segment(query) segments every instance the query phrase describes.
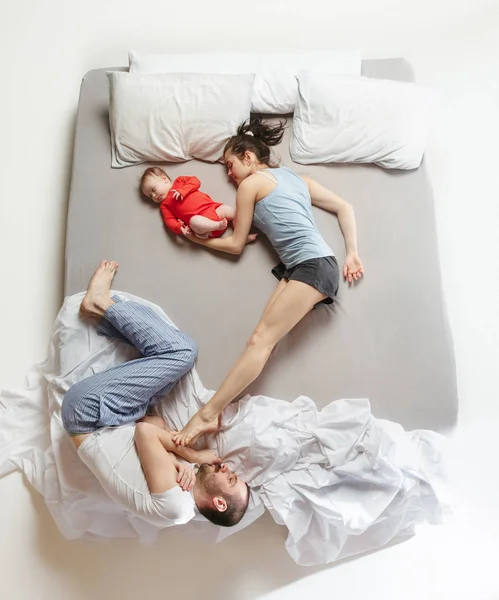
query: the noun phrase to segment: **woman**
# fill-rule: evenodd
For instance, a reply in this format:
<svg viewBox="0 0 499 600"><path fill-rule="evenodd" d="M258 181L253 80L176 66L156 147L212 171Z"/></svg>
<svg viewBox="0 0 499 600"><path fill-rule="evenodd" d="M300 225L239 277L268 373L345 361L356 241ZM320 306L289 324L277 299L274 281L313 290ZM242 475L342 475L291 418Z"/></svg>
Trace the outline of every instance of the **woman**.
<svg viewBox="0 0 499 600"><path fill-rule="evenodd" d="M317 303L332 303L338 289L339 271L336 259L315 225L311 204L337 214L346 245L346 257L342 274L350 284L363 276L362 263L358 255L355 219L352 207L342 199L309 177L301 177L287 167L271 167L270 147L281 142L284 131L284 123L272 126L264 123L257 117L239 127L237 134L228 140L224 152L224 159L229 175L238 187L236 199L236 220L232 236L215 239L203 239L187 234L188 238L198 244L233 254L240 254L247 243L255 238L249 234L252 223L266 234L282 262L272 270L280 282L267 303L261 318L244 351L213 397L189 422L183 430L173 436L177 444L191 445L199 435L216 430L219 425L220 414L226 406L260 375L276 343L293 328Z"/></svg>

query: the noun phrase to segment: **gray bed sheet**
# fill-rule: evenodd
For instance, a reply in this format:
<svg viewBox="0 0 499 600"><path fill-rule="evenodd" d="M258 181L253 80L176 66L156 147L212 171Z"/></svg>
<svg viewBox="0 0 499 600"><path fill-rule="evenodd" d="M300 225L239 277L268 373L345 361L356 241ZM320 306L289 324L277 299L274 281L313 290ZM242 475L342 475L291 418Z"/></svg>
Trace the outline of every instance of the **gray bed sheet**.
<svg viewBox="0 0 499 600"><path fill-rule="evenodd" d="M400 422L404 427L444 430L456 423L457 395L454 352L442 295L432 192L424 164L416 171L396 172L369 165L330 165L304 166L293 164L289 156L289 129L277 152L283 163L311 176L352 203L357 219L360 254L365 266L365 278L354 287L342 282L335 305L317 307L278 344L260 378L248 390L292 401L297 395L309 395L320 407L340 397L369 397L375 416ZM264 239L248 247L239 258L206 250L164 230L157 206L142 199L138 189L139 178L147 165L111 170L106 69L92 70L83 78L78 109L68 219L65 264L65 295L84 290L97 263L104 257L121 263L113 288L136 294L162 306L177 325L196 339L199 345L198 371L206 387L216 389L243 348L277 282L269 271L278 259ZM235 205L235 192L222 165L195 161L164 166L171 178L181 175L196 175L202 181L202 189L218 201ZM413 80L412 67L403 59L363 60L363 74L370 77ZM345 255L343 239L335 216L314 208L318 226L342 264Z"/></svg>

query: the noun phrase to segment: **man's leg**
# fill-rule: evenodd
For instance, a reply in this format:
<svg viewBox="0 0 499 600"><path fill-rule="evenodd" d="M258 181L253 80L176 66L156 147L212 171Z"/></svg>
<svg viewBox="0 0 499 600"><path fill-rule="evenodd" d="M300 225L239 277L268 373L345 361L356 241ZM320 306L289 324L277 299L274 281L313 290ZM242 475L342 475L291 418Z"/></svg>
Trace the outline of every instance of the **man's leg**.
<svg viewBox="0 0 499 600"><path fill-rule="evenodd" d="M150 307L134 302L114 302L109 292L114 272L108 263L103 262L93 277L82 305L82 311L90 316L102 317L98 328L99 332L126 340L138 349L143 358L127 362L92 376L73 385L65 395L62 407L62 418L65 429L73 435L85 434L106 426L116 426L135 421L144 416L149 405L159 401L193 365L197 354L197 349L193 340L170 325Z"/></svg>

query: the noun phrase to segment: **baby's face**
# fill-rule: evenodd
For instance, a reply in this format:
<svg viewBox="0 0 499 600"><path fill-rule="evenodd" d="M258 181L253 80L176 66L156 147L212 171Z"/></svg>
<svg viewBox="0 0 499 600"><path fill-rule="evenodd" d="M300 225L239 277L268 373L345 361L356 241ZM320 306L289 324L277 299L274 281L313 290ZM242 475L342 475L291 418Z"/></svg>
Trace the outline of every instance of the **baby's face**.
<svg viewBox="0 0 499 600"><path fill-rule="evenodd" d="M172 186L172 183L166 175L161 176L151 175L146 180L143 186L142 190L145 195L150 198L153 202L160 203L165 199Z"/></svg>

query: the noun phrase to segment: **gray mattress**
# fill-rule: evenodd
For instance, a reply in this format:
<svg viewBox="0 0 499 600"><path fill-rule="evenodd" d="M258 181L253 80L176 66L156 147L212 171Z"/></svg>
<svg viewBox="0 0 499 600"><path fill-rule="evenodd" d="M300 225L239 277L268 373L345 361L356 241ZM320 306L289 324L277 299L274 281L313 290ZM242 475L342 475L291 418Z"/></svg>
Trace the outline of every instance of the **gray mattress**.
<svg viewBox="0 0 499 600"><path fill-rule="evenodd" d="M432 192L424 164L414 172L392 172L370 165L294 165L289 158L289 129L278 151L283 163L315 178L353 204L357 219L360 254L365 266L365 279L353 288L342 282L336 304L316 308L278 345L262 375L248 391L290 400L299 395L311 396L320 407L339 397L369 397L376 416L397 421L407 428L447 429L456 422L457 394L453 347L442 296ZM237 258L206 250L164 230L157 206L142 199L137 186L145 165L118 170L111 170L106 69L92 70L83 77L77 117L65 256L65 295L83 290L98 262L105 257L121 263L114 287L144 297L162 306L179 327L195 338L199 345L198 371L206 387L216 389L245 344L277 282L269 271L278 259L264 239L249 247ZM170 176L195 175L202 181L202 189L218 201L235 204L235 189L229 182L223 165L192 162L165 166ZM363 61L363 74L371 77L413 80L412 68L402 59ZM341 265L345 252L336 217L314 208L319 229L335 251Z"/></svg>

